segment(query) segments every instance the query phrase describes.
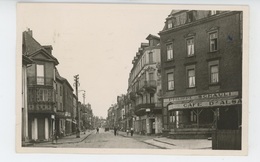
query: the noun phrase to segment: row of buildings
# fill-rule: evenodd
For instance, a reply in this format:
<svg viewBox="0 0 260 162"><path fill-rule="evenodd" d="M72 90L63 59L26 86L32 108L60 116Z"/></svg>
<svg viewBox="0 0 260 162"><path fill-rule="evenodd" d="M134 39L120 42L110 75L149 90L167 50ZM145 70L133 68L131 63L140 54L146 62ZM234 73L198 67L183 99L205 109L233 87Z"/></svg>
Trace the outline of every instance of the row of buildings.
<svg viewBox="0 0 260 162"><path fill-rule="evenodd" d="M32 30L29 29L23 32L22 43L22 116L22 142L31 141L48 141L53 139L54 131L56 131L58 136L61 137L75 133L77 129L92 128L93 122L93 113L90 104L83 104L78 101L77 94L74 94L73 88L70 84L67 79L62 77L59 73L57 66L59 63L52 53L52 45L43 46L33 38Z"/></svg>
<svg viewBox="0 0 260 162"><path fill-rule="evenodd" d="M146 134L162 134L174 138L206 138L211 137L213 130L240 130L242 121L242 38L243 32L242 11L182 10L173 10L166 19L164 27L159 33L159 37L151 34L147 36L148 43L141 43L132 62L133 66L129 75L127 93L117 97L117 103L113 104L108 110L107 124L111 127L118 127L123 130L134 128L135 133Z"/></svg>

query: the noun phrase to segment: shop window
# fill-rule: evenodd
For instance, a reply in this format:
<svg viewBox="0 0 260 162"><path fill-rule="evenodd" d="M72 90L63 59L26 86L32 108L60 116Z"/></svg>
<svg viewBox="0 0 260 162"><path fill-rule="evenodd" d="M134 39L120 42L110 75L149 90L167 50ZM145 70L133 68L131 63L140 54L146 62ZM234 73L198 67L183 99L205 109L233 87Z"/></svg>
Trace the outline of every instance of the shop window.
<svg viewBox="0 0 260 162"><path fill-rule="evenodd" d="M197 117L196 113L192 110L191 112L190 110L190 118L191 122L197 122Z"/></svg>

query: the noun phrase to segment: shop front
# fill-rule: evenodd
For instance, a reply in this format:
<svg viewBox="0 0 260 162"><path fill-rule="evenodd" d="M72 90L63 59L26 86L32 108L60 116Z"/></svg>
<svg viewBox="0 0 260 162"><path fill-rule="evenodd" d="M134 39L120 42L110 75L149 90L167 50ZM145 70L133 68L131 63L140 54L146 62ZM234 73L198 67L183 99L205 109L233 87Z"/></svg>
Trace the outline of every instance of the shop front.
<svg viewBox="0 0 260 162"><path fill-rule="evenodd" d="M170 98L164 99L164 104L168 109L168 126L169 136L173 138L207 138L212 136L212 132L217 129L238 129L241 124L241 108L242 100L238 91L234 91L232 92L224 92L189 96Z"/></svg>

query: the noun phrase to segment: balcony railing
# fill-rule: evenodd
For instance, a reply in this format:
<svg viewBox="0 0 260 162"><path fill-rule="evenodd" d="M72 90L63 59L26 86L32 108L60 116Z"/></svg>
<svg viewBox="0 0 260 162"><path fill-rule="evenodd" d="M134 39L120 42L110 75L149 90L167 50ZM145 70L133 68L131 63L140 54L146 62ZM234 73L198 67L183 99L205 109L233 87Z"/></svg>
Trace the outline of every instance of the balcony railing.
<svg viewBox="0 0 260 162"><path fill-rule="evenodd" d="M152 88L156 88L157 84L156 86L156 80L147 80L149 81L145 81L145 87L147 88L151 87Z"/></svg>
<svg viewBox="0 0 260 162"><path fill-rule="evenodd" d="M145 87L146 91L151 92L155 92L157 85L156 84L156 80L149 80L145 82Z"/></svg>
<svg viewBox="0 0 260 162"><path fill-rule="evenodd" d="M29 103L28 105L28 109L30 113L54 113L56 110L54 104L55 103L47 102L40 102L36 103Z"/></svg>
<svg viewBox="0 0 260 162"><path fill-rule="evenodd" d="M33 76L35 77L28 77L28 85L42 85L49 86L53 86L53 78L47 77L37 77Z"/></svg>

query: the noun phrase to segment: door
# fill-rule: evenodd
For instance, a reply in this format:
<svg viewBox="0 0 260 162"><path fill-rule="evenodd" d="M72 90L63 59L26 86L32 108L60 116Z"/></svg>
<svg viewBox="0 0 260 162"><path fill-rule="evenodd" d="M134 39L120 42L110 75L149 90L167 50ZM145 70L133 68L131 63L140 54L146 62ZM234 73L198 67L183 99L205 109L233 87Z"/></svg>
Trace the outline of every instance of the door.
<svg viewBox="0 0 260 162"><path fill-rule="evenodd" d="M44 118L39 118L38 121L38 139L40 140L44 140L45 138L45 122Z"/></svg>
<svg viewBox="0 0 260 162"><path fill-rule="evenodd" d="M154 134L155 134L155 119L151 119L151 133Z"/></svg>

